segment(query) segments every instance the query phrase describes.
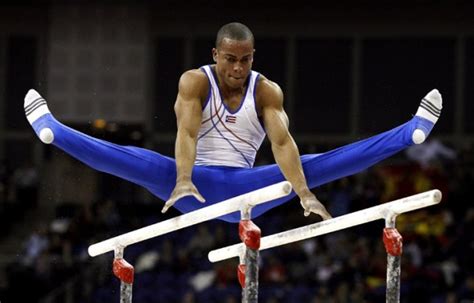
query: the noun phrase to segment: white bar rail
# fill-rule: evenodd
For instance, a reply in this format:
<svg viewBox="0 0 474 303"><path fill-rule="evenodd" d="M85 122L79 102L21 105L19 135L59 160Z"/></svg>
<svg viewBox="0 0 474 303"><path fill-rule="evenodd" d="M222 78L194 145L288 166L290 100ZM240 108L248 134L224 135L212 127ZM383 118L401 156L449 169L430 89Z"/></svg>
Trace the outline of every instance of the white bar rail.
<svg viewBox="0 0 474 303"><path fill-rule="evenodd" d="M370 222L379 219L392 217L402 213L422 208L439 203L441 201L442 195L440 191L436 189L390 202L327 220L261 238L260 250L266 249L310 238ZM241 255L244 250L244 244L237 244L229 246L209 252L208 257L211 262L217 262Z"/></svg>
<svg viewBox="0 0 474 303"><path fill-rule="evenodd" d="M138 229L89 246L88 251L90 256L92 257L112 251L116 248L124 248L129 245L136 243L161 235L168 233L228 214L241 210L242 208L251 207L288 195L292 191L291 183L284 181L279 183L247 193L180 216Z"/></svg>

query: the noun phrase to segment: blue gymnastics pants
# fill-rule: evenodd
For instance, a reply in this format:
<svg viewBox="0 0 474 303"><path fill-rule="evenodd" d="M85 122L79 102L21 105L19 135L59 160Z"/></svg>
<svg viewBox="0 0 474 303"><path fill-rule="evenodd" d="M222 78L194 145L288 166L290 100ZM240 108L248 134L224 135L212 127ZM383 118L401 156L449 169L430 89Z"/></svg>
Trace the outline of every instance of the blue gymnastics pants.
<svg viewBox="0 0 474 303"><path fill-rule="evenodd" d="M92 137L70 128L60 123L50 114L46 114L33 123L33 127L37 133L45 127L51 128L55 136L53 145L94 169L128 180L145 188L164 201L168 199L175 185L176 179L176 168L174 159L146 149L132 146L122 146ZM417 128L422 129L428 135L434 124L422 117L414 116L411 120L395 128L369 138L320 154L301 155L301 159L305 175L310 189L321 185L362 171L382 160L413 144L411 137L413 132ZM193 182L207 201L203 205L193 197L186 197L176 202L174 207L185 213L285 180L277 164L249 168L238 168L211 166L195 166L193 170ZM269 210L290 200L296 195L293 191L290 195L255 207L252 211L252 218L257 217ZM218 218L228 222L238 222L241 214L237 212Z"/></svg>

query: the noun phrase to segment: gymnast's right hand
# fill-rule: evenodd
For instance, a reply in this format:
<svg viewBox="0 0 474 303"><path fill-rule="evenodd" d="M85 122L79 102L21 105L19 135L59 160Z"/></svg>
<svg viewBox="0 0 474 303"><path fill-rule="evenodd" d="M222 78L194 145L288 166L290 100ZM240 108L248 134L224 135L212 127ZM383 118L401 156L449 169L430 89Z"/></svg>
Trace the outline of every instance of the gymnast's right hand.
<svg viewBox="0 0 474 303"><path fill-rule="evenodd" d="M332 218L332 217L321 202L312 194L310 195L302 198L300 202L301 204L304 209L304 216L308 216L312 213L314 213L321 216L323 220L327 220Z"/></svg>
<svg viewBox="0 0 474 303"><path fill-rule="evenodd" d="M177 183L173 191L170 196L170 197L166 202L162 210L162 213L164 213L180 199L187 196L194 196L199 202L203 203L206 201L203 197L199 192L195 186L191 181L182 181Z"/></svg>

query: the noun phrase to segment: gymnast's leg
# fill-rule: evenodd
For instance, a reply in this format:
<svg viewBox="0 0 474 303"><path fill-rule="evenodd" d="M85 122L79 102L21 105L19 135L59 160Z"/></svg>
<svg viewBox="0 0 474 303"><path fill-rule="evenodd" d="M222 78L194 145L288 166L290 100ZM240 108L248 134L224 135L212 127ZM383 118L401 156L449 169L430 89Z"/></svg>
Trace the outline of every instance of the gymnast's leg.
<svg viewBox="0 0 474 303"><path fill-rule="evenodd" d="M152 193L163 200L168 199L175 185L176 179L176 167L174 159L163 156L153 151L131 146L122 146L92 137L65 126L54 118L48 109L46 101L35 90L30 90L25 97L25 113L29 122L42 142L56 146L68 154L94 169L125 179L146 188ZM240 169L230 168L219 168L195 166L193 172L193 180L206 199L206 203L202 204L192 197L184 197L173 206L183 213L187 213L194 210L199 209L252 190L245 186L238 186L236 190L232 184L227 182L227 173L231 174ZM239 213L221 219L231 222L238 222L240 218Z"/></svg>
<svg viewBox="0 0 474 303"><path fill-rule="evenodd" d="M144 187L156 196L164 200L168 199L175 185L176 179L176 165L174 159L163 156L153 151L131 146L122 146L92 137L65 126L54 118L48 109L46 101L35 90L30 90L25 97L25 113L29 122L42 142L56 146L68 154L94 169L122 178ZM237 190L227 182L227 174L240 169L195 166L193 172L193 181L206 199L206 203L202 204L192 197L186 197L176 202L175 208L184 213L199 209L252 190L245 186L237 186ZM236 222L240 221L237 217L227 221Z"/></svg>
<svg viewBox="0 0 474 303"><path fill-rule="evenodd" d="M336 149L322 154L301 155L303 168L309 187L314 188L323 184L360 172L402 150L414 144L420 144L426 139L441 114L442 104L441 96L437 90L433 90L423 98L416 114L411 120L395 128L380 134ZM226 177L230 183L238 186L233 187L234 195L241 194L244 187L248 191L267 186L285 180L277 165L268 165L250 169L231 172L227 172ZM252 217L256 217L272 208L282 204L294 197L294 192L290 195L255 207L252 211ZM237 220L237 214L223 218L229 220Z"/></svg>
<svg viewBox="0 0 474 303"><path fill-rule="evenodd" d="M366 169L371 166L414 144L421 144L429 134L440 116L442 107L442 100L441 96L437 90L431 90L422 100L416 114L411 120L400 126L393 129L367 139L353 143L319 155L305 155L301 157L305 174L309 187L312 188L340 178L354 174Z"/></svg>
<svg viewBox="0 0 474 303"><path fill-rule="evenodd" d="M99 171L111 174L142 186L152 191L156 194L160 194L162 199L167 199L175 184L176 172L174 159L163 156L155 152L132 146L122 146L92 137L65 126L56 120L51 114L44 99L34 90L30 90L25 97L24 109L27 119L43 143L52 144L87 165Z"/></svg>

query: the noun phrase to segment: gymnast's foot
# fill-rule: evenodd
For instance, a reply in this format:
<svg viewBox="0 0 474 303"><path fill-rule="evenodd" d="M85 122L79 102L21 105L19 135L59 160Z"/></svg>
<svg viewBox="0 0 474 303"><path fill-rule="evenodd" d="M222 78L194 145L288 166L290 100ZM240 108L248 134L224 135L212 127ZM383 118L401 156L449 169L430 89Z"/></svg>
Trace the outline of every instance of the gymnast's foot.
<svg viewBox="0 0 474 303"><path fill-rule="evenodd" d="M440 116L442 108L442 97L437 89L433 89L423 98L418 109L416 113L416 117L418 117L417 128L412 135L412 139L415 144L420 144L424 142L427 137L438 120Z"/></svg>
<svg viewBox="0 0 474 303"><path fill-rule="evenodd" d="M47 106L47 103L45 99L41 97L37 91L30 89L26 95L24 101L24 106L25 114L29 123L30 123L38 136L43 143L47 144L51 144L54 139L54 134L52 130L48 126L48 122L52 117L50 112Z"/></svg>

